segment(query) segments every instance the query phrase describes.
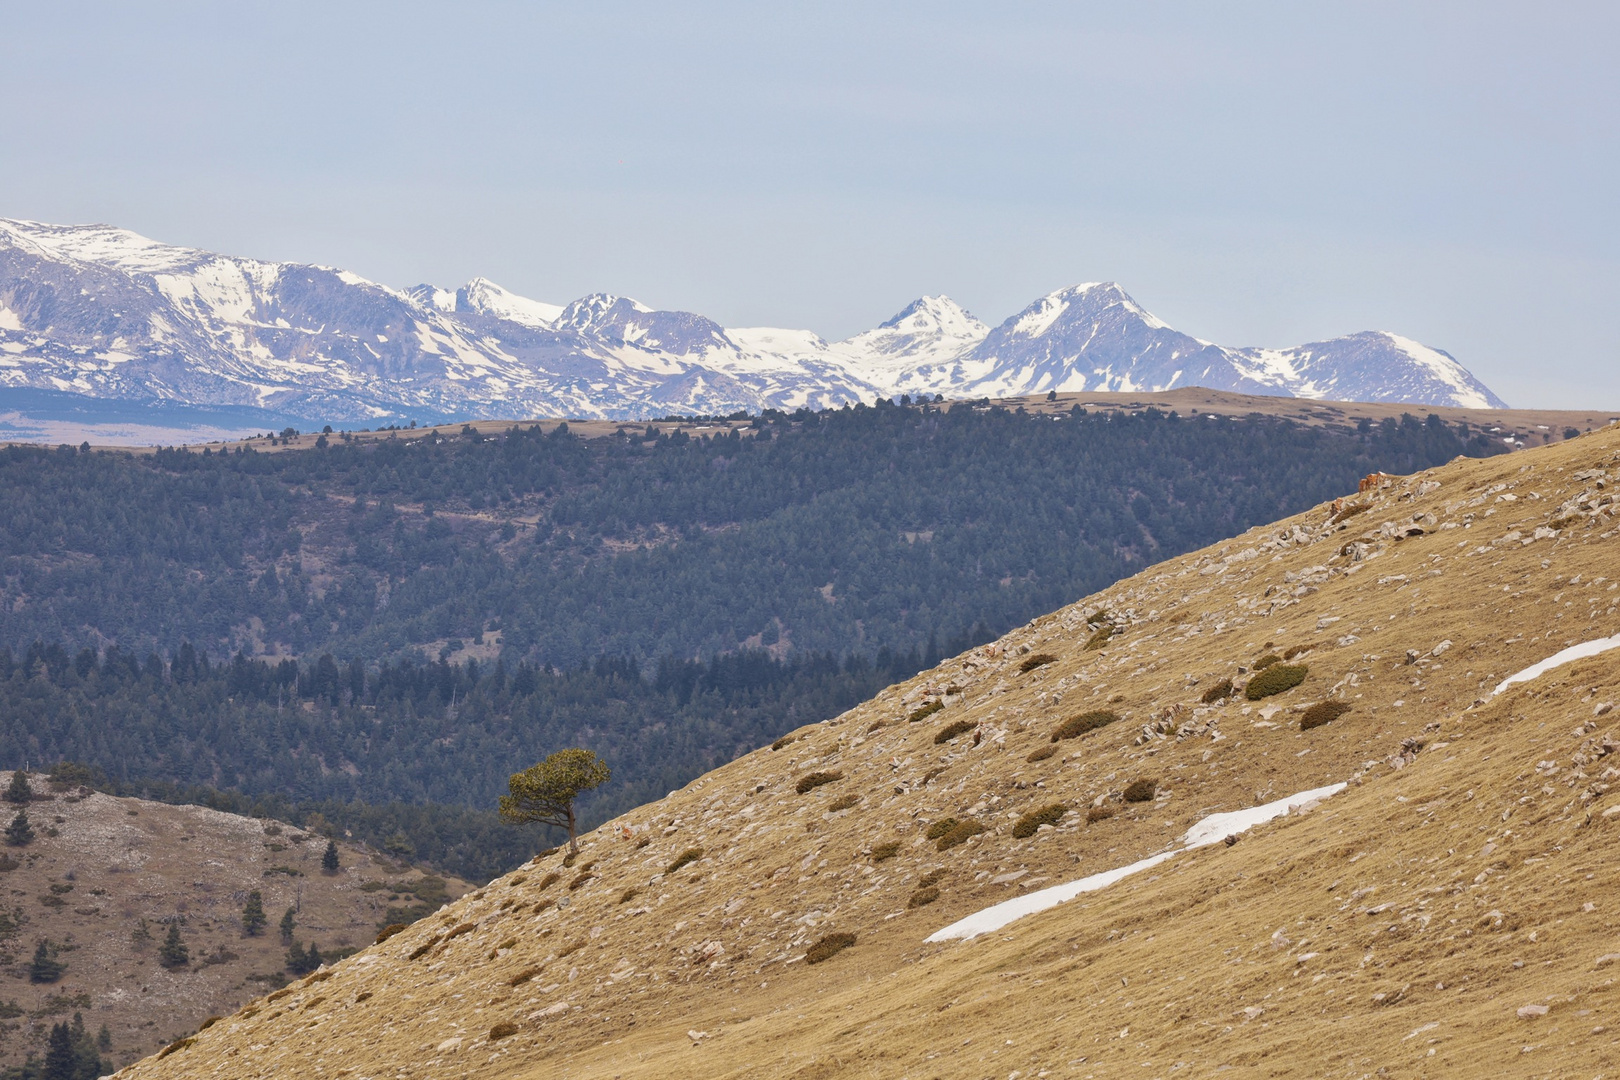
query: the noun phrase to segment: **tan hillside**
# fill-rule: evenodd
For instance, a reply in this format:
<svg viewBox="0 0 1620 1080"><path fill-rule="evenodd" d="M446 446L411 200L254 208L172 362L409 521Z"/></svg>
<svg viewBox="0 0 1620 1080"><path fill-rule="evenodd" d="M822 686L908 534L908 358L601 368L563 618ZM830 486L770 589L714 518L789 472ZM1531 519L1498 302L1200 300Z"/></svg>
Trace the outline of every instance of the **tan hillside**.
<svg viewBox="0 0 1620 1080"><path fill-rule="evenodd" d="M285 982L286 947L277 926L287 907L297 907L294 940L330 952L370 944L390 908L420 904L414 893L401 892L428 877L340 840L340 870L330 874L321 869L327 839L283 823L103 794L33 776L33 799L25 808L36 838L25 846L0 846L0 963L7 978L0 979L0 1062L19 1065L30 1052L41 1053L49 1026L80 1012L91 1034L107 1026L113 1047L102 1056L121 1064L140 1058L194 1029L208 1016L228 1013ZM49 941L64 972L55 982L31 982L29 969L40 940ZM169 924L178 917L191 962L171 969L158 962ZM268 924L260 936L244 936L240 914L251 890L260 890ZM436 880L451 897L466 892L466 883L433 877L422 891L432 897ZM18 806L0 802L0 824L11 822ZM12 777L0 772L0 791Z"/></svg>
<svg viewBox="0 0 1620 1080"><path fill-rule="evenodd" d="M1495 460L1458 460L1160 565L884 692L868 704L746 756L587 836L573 866L554 853L484 887L382 944L267 998L121 1075L132 1077L415 1076L650 1077L793 1076L977 1077L1235 1075L1596 1075L1616 1067L1620 806L1610 754L1620 747L1620 651L1573 663L1491 698L1500 680L1573 644L1620 633L1620 426ZM1313 809L1195 851L969 942L924 943L931 933L987 905L1165 851L1196 820L1341 781L1351 786ZM1293 689L1250 702L1244 688L1291 665L1305 668ZM1335 703L1350 710L1302 732L1310 706ZM818 940L853 934L853 945L813 965ZM1118 721L1053 742L1103 710ZM1057 804L1046 828L1019 828L1025 815Z"/></svg>

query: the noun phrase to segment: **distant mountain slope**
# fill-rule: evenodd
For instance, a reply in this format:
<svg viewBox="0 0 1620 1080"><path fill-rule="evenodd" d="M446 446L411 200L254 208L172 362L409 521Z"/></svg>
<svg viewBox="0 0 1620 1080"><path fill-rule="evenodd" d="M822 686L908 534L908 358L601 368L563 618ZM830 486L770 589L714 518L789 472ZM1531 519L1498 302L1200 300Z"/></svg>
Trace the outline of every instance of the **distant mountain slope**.
<svg viewBox="0 0 1620 1080"><path fill-rule="evenodd" d="M829 407L909 393L952 397L1005 396L1060 390L1157 390L1192 385L1243 392L1498 408L1504 403L1450 356L1393 334L1368 332L1284 350L1226 348L1180 334L1146 312L1113 283L1059 289L992 329L944 296L923 297L877 328L831 344L807 331L755 327L730 330L697 313L653 310L628 298L596 293L561 306L524 298L480 277L453 291L425 285L399 291L334 268L255 260L166 245L109 225L64 226L0 219L0 385L162 405L252 408L342 425L544 415L636 420L657 415Z"/></svg>

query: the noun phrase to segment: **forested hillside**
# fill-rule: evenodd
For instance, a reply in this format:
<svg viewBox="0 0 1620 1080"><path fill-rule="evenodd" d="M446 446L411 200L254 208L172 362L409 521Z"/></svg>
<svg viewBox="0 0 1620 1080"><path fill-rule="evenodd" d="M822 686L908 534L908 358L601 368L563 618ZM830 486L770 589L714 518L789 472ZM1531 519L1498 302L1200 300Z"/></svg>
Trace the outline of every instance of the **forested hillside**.
<svg viewBox="0 0 1620 1080"><path fill-rule="evenodd" d="M517 426L502 436L351 442L336 436L316 451L134 454L10 447L0 457L0 767L73 760L104 772L107 786L164 797L257 801L291 817L317 808L376 843L392 840L469 877L493 871L531 842L484 814L510 773L565 745L587 745L605 756L616 775L587 808L595 821L662 793L782 732L853 706L887 683L1160 560L1346 492L1371 470L1406 472L1495 448L1483 435L1412 417L1345 431L1275 420L1069 414L1057 419L1001 409L886 406L760 417L747 435L582 438Z"/></svg>

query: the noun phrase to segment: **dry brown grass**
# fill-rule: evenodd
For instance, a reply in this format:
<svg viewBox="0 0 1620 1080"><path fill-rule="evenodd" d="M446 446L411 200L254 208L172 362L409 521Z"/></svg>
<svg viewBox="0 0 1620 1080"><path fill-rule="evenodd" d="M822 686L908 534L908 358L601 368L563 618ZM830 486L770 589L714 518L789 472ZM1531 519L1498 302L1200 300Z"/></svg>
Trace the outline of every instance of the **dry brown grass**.
<svg viewBox="0 0 1620 1080"><path fill-rule="evenodd" d="M750 753L625 820L668 831L643 852L616 838L616 822L582 839L603 873L564 908L510 919L490 900L462 899L448 915L480 927L416 966L401 957L437 929L421 925L376 948L377 962L339 964L321 1005L301 1013L308 992L214 1025L183 1053L139 1065L134 1077L252 1077L353 1068L356 1074L635 1078L1091 1075L1592 1076L1616 1071L1614 977L1620 873L1604 736L1618 736L1620 673L1611 657L1584 661L1476 706L1503 677L1574 642L1620 633L1616 523L1587 469L1620 470L1620 431L1502 458L1457 462L1369 493L1373 510L1331 527L1325 507L1152 569L889 690L782 751ZM1156 852L1200 816L1340 780L1352 786L1311 812L1262 826L1234 845L1205 847L970 943L924 945L932 930L1030 887L1122 865ZM1311 679L1355 711L1304 734L1280 700L1197 702L1213 666L1263 654L1266 642L1311 640ZM1071 816L1053 832L1015 841L1011 823L1053 800L1084 806L1142 775L1163 778L1169 795L1088 829ZM981 723L982 744L934 746L932 730L904 725L866 730L950 688L962 717ZM1025 762L1063 715L1106 705L1127 721L1097 731L1062 765ZM790 790L806 770L836 768L866 801L862 814L829 819ZM695 842L710 849L703 882L647 885L674 853ZM600 943L517 990L504 981L554 953L553 933ZM939 853L918 823L952 818L994 826L970 843ZM835 963L797 966L832 918L861 944ZM456 1028L481 1033L496 1016L515 1016L524 1029L490 1050L481 1035L456 1050L436 1051ZM1112 611L1130 632L1089 653L1085 611ZM949 865L952 885L927 905L907 910L922 870ZM1421 512L1440 520L1427 534L1396 540L1379 531ZM1037 680L1016 677L1021 646L1059 657ZM647 887L646 913L632 916L613 902L631 884ZM479 962L511 925L525 943L497 962ZM898 853L881 862L858 855L892 841ZM362 1009L339 1005L360 990L376 994ZM1556 537L1534 532L1575 514Z"/></svg>

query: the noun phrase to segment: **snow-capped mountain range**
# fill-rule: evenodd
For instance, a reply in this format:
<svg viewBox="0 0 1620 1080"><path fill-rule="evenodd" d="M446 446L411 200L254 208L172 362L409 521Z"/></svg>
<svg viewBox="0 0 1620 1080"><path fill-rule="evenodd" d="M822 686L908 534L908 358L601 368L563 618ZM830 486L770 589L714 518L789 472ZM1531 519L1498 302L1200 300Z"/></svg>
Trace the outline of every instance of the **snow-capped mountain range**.
<svg viewBox="0 0 1620 1080"><path fill-rule="evenodd" d="M321 265L267 262L166 245L109 225L64 226L0 219L0 392L20 388L155 405L246 406L280 415L350 425L400 418L431 420L544 416L634 419L671 414L827 407L905 394L973 398L1069 391L1148 391L1192 385L1270 395L1502 408L1502 401L1447 353L1376 330L1286 349L1228 348L1192 338L1155 319L1112 282L1077 285L1050 293L993 328L943 296L923 297L880 326L835 343L804 330L723 327L700 314L654 310L625 297L596 293L560 306L525 298L480 277L453 291L426 285L400 291Z"/></svg>

